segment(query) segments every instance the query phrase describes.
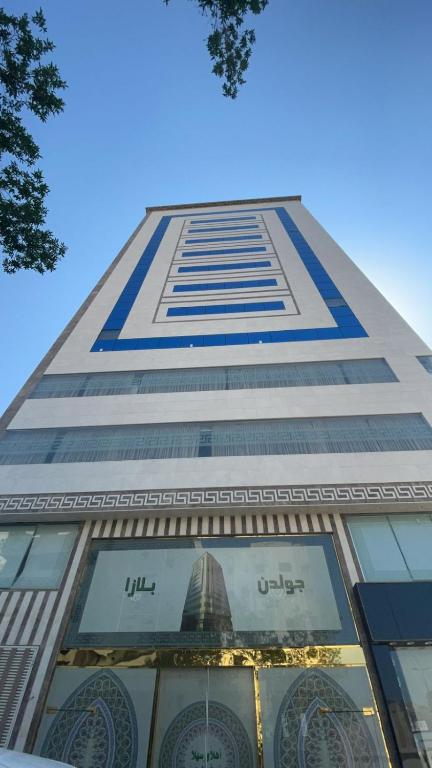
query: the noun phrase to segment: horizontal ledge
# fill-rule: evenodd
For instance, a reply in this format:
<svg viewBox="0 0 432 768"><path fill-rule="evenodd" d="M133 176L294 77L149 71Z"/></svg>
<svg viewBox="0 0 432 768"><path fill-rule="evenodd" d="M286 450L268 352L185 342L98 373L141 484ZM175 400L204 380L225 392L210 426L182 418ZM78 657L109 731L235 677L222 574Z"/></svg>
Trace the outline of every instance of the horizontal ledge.
<svg viewBox="0 0 432 768"><path fill-rule="evenodd" d="M245 204L272 203L287 201L301 202L301 195L294 195L292 196L275 197L253 198L240 199L225 201L217 201L188 203L152 206L146 207L146 212L149 213L159 211L195 208L207 208L217 206L221 206L225 207L235 205Z"/></svg>

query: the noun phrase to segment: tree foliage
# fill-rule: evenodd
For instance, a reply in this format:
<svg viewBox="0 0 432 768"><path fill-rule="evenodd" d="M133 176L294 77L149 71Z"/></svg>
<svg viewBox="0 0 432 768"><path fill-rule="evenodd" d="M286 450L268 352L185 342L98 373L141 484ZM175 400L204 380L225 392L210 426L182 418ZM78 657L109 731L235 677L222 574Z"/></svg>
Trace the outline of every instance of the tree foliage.
<svg viewBox="0 0 432 768"><path fill-rule="evenodd" d="M54 50L54 44L46 38L46 23L42 10L35 12L31 18L27 13L19 17L7 13L0 7L0 246L4 255L3 265L6 272L13 273L20 269L33 269L41 273L55 268L58 261L65 254L66 246L44 227L47 211L45 200L49 190L40 169L35 168L35 163L41 157L39 148L23 122L23 117L30 112L45 122L49 116L62 112L65 103L57 92L67 87L54 63L42 63L43 57Z"/></svg>
<svg viewBox="0 0 432 768"><path fill-rule="evenodd" d="M210 16L212 31L207 40L207 46L213 65L213 73L224 80L222 87L225 96L233 99L237 98L239 87L245 83L244 75L247 69L255 40L255 33L253 29L242 29L247 14L251 13L256 15L261 13L267 5L269 0L193 0L199 7L204 14ZM163 0L167 5L171 0Z"/></svg>

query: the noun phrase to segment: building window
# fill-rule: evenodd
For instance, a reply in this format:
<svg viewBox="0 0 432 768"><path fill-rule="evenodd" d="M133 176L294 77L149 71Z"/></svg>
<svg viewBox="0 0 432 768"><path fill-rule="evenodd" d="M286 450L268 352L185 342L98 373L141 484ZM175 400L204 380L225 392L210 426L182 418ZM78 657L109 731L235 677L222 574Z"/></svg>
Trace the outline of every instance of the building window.
<svg viewBox="0 0 432 768"><path fill-rule="evenodd" d="M403 581L432 579L432 515L391 515L355 517L349 519L349 527L365 581Z"/></svg>
<svg viewBox="0 0 432 768"><path fill-rule="evenodd" d="M182 458L281 455L426 450L432 450L432 428L421 414L384 415L262 420L203 423L187 423L66 428L7 430L0 442L0 465L89 462Z"/></svg>
<svg viewBox="0 0 432 768"><path fill-rule="evenodd" d="M429 374L432 374L432 355L426 355L424 356L420 356L417 358L422 365Z"/></svg>
<svg viewBox="0 0 432 768"><path fill-rule="evenodd" d="M76 537L78 526L73 524L60 525L43 524L35 526L27 525L21 525L6 527L0 526L0 589L55 589L59 587Z"/></svg>
<svg viewBox="0 0 432 768"><path fill-rule="evenodd" d="M0 444L0 464L62 463L208 457L337 453L396 451L432 449L432 429L420 413L395 415L334 417L303 419L284 419L204 423L187 423L51 429L7 430Z"/></svg>
<svg viewBox="0 0 432 768"><path fill-rule="evenodd" d="M419 647L415 648L397 648L392 650L391 654L411 731L423 768L431 768L432 764L432 649L427 647Z"/></svg>
<svg viewBox="0 0 432 768"><path fill-rule="evenodd" d="M132 394L168 393L173 392L275 388L298 386L317 386L371 383L389 383L399 381L385 360L381 358L368 359L295 363L252 366L243 366L145 371L127 371L100 373L56 374L43 376L31 394L31 398L81 397Z"/></svg>

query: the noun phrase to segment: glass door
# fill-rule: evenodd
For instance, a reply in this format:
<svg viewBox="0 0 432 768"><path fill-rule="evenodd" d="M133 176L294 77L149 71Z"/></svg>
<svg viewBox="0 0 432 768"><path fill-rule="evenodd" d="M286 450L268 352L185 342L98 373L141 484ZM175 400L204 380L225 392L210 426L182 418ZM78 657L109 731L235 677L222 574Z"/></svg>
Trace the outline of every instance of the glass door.
<svg viewBox="0 0 432 768"><path fill-rule="evenodd" d="M208 668L204 669L184 669L162 670L160 674L153 742L151 750L151 768L257 768L257 733L253 669L232 669Z"/></svg>
<svg viewBox="0 0 432 768"><path fill-rule="evenodd" d="M391 651L394 664L410 727L423 768L431 768L432 764L432 647L413 647L411 648L397 648Z"/></svg>

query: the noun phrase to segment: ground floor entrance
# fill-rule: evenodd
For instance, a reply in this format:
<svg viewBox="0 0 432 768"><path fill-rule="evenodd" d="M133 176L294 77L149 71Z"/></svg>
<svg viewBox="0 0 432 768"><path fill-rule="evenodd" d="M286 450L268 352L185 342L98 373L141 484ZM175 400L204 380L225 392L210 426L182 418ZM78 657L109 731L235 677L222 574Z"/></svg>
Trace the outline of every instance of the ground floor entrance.
<svg viewBox="0 0 432 768"><path fill-rule="evenodd" d="M359 646L323 647L268 650L205 651L201 650L152 652L135 649L66 651L61 656L53 680L35 751L47 757L68 762L80 768L358 768L387 768L388 760L362 651Z"/></svg>

